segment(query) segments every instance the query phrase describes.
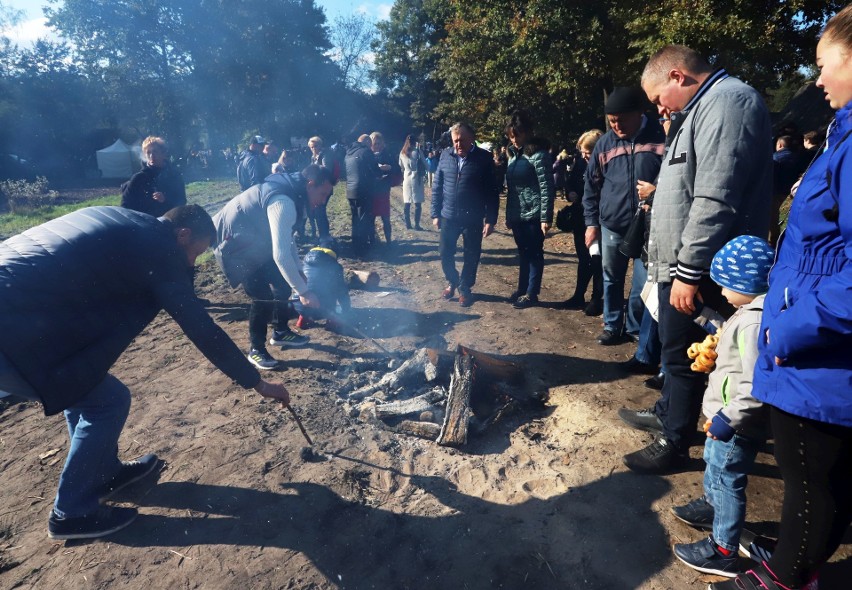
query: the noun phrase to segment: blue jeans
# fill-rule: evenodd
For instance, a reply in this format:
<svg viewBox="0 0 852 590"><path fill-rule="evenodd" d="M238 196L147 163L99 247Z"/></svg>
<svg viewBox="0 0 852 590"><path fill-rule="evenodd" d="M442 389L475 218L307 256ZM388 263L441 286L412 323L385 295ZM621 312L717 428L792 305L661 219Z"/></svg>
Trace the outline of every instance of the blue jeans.
<svg viewBox="0 0 852 590"><path fill-rule="evenodd" d="M99 507L98 498L106 483L116 475L121 466L118 456L117 443L129 412L130 404L130 392L123 383L110 374L84 398L64 412L69 432L70 444L66 461L60 477L53 510L61 517L79 517L94 513Z"/></svg>
<svg viewBox="0 0 852 590"><path fill-rule="evenodd" d="M483 227L481 222L470 224L464 224L441 218L440 242L439 246L442 270L448 283L463 293L470 293L476 281L477 272L480 259ZM455 260L458 238L463 237L463 265L461 275L456 268Z"/></svg>
<svg viewBox="0 0 852 590"><path fill-rule="evenodd" d="M617 250L623 239L623 234L601 226L601 245L604 289L603 314L605 329L616 334L627 333L638 337L645 307L641 297L641 291L647 279L647 271L639 258L634 259L632 282L628 299L626 318L624 308L624 287L629 259Z"/></svg>
<svg viewBox="0 0 852 590"><path fill-rule="evenodd" d="M659 337L659 330L657 321L653 319L649 311L645 309L640 326L638 346L634 356L638 361L655 367L660 364L661 354L661 343Z"/></svg>
<svg viewBox="0 0 852 590"><path fill-rule="evenodd" d="M704 476L704 492L707 499L714 508L713 539L720 546L736 553L745 519L746 507L746 491L748 476L755 461L760 442L751 438L735 435L730 441L724 442L708 438L705 443L704 458L706 465Z"/></svg>
<svg viewBox="0 0 852 590"><path fill-rule="evenodd" d="M517 291L528 295L532 298L537 299L540 292L544 267L544 235L541 229L541 222L538 218L533 220L513 222L511 229L519 254L519 273Z"/></svg>

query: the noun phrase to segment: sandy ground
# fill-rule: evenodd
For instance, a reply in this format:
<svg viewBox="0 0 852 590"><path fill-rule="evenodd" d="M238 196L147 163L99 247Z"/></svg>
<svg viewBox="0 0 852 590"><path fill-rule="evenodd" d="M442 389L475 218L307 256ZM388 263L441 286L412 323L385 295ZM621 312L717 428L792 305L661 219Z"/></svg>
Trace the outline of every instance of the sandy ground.
<svg viewBox="0 0 852 590"><path fill-rule="evenodd" d="M544 408L527 407L507 417L462 449L443 448L430 441L392 433L358 417L340 397L342 387L367 359L376 366L384 356L369 340L311 328L308 348L271 352L287 364L277 375L291 391L293 404L323 456L316 462L302 461L299 451L305 444L289 413L234 385L199 354L169 317L161 314L134 342L113 370L133 391L133 406L119 446L125 459L155 451L165 463L157 475L135 485L115 500L139 507L140 517L130 528L94 542L53 542L46 537L46 523L68 441L62 417L45 418L36 404L0 404L0 588L409 589L547 588L644 589L704 588L709 579L673 559L670 544L698 540L704 535L675 520L668 510L701 494L702 446L693 446L689 470L665 477L634 475L623 466L621 456L650 442L651 436L625 427L615 415L619 407L648 407L658 394L642 386L642 377L623 374L616 365L630 357L634 344L605 348L594 343L602 321L557 307L573 290L576 262L569 235L555 232L546 242L547 262L541 306L519 312L504 301L516 283L516 258L513 240L504 228L485 241L475 304L467 309L439 297L444 284L437 253L437 232L402 230L399 196L394 194L395 245L370 262L343 261L346 267L377 270L383 278L378 290L352 292L360 329L387 348L405 355L422 346L452 349L459 343L520 363L526 376L522 394L548 396ZM214 302L209 311L241 346L247 346L247 299L225 285L215 264L207 263L199 274L199 292ZM771 454L762 453L749 487L749 521L758 532L775 533L781 498L781 482ZM847 542L824 572L820 588L848 588L852 548Z"/></svg>

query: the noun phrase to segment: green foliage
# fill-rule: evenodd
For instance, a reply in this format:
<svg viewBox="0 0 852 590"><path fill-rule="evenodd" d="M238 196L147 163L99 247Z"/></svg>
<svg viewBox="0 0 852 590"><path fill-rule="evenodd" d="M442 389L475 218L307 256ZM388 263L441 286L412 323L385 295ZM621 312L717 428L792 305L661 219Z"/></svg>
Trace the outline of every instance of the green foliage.
<svg viewBox="0 0 852 590"><path fill-rule="evenodd" d="M55 191L49 190L46 177L37 177L33 183L25 180L7 180L0 182L0 195L11 213L16 214L27 213L39 208L50 206L59 194Z"/></svg>
<svg viewBox="0 0 852 590"><path fill-rule="evenodd" d="M819 30L826 18L844 6L845 2L836 0L664 0L652 3L629 0L490 0L486 1L455 0L434 2L442 8L435 12L429 0L396 0L389 22L380 24L380 41L377 45L376 76L379 87L421 123L433 116L445 123L464 118L479 127L481 138L501 138L506 115L514 108L526 108L539 123L538 132L560 141L576 138L585 128L603 126L602 109L606 92L616 85L635 85L649 56L667 43L687 44L761 90L775 90L805 65L812 62Z"/></svg>
<svg viewBox="0 0 852 590"><path fill-rule="evenodd" d="M444 0L397 0L391 10L389 20L377 24L378 38L373 47L376 53L374 77L378 87L389 99L396 111L410 117L417 126L423 126L433 119L437 105L448 98L444 88L444 83L438 76L437 65L441 55L441 43L447 34L445 23L451 13L451 5Z"/></svg>

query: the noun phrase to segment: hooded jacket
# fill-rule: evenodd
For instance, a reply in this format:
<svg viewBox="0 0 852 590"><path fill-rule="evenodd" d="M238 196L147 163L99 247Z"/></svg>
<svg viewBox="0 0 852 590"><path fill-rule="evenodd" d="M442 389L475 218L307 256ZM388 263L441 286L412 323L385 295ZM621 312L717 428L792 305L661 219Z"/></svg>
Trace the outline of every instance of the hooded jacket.
<svg viewBox="0 0 852 590"><path fill-rule="evenodd" d="M32 228L0 244L0 350L40 397L47 415L55 414L77 403L105 378L109 370L133 339L163 310L172 316L188 337L214 365L245 388L256 386L261 377L227 335L216 325L196 297L184 252L178 247L171 222L121 207L87 207Z"/></svg>
<svg viewBox="0 0 852 590"><path fill-rule="evenodd" d="M520 151L513 147L509 148L510 155L506 175L508 190L506 206L506 218L510 223L524 221L539 221L543 223L552 223L555 198L555 188L553 180L551 157L545 146L547 142L533 137Z"/></svg>
<svg viewBox="0 0 852 590"><path fill-rule="evenodd" d="M308 289L316 295L320 302L321 308L325 311L333 312L338 302L343 312L351 310L351 302L348 288L345 278L343 268L332 251L319 247L310 250L305 256L303 266L304 273L307 279Z"/></svg>
<svg viewBox="0 0 852 590"><path fill-rule="evenodd" d="M803 178L792 204L787 227L780 240L775 263L769 275L769 290L765 301L753 395L758 399L797 416L852 428L852 279L852 116L852 102L837 112L828 136L827 149L813 163ZM780 366L775 364L775 357L784 360Z"/></svg>
<svg viewBox="0 0 852 590"><path fill-rule="evenodd" d="M755 399L752 393L754 368L757 356L757 344L764 296L759 296L749 303L741 307L723 325L715 351L718 355L715 367L710 374L703 400L703 412L708 419L713 419L717 414L730 432L757 439L765 438L767 434L768 419L763 404Z"/></svg>

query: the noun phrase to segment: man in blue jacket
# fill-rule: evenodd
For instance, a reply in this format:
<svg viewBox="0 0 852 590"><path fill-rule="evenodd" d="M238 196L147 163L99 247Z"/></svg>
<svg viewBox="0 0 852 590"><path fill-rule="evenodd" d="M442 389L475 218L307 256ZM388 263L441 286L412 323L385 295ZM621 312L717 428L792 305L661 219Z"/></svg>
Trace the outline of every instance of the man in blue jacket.
<svg viewBox="0 0 852 590"><path fill-rule="evenodd" d="M639 257L633 260L633 273L626 314L624 308L624 286L629 260L618 249L640 204L637 188L638 181L655 183L659 172L666 137L657 120L648 118L644 113L648 101L640 88L618 87L613 90L606 103L605 110L610 129L596 144L588 163L583 200L585 222L587 226L585 240L587 248L600 239L604 282L604 330L597 340L600 345L620 344L627 337L637 342L644 309L640 295L647 277L646 270ZM656 373L656 367L650 368L650 372Z"/></svg>
<svg viewBox="0 0 852 590"><path fill-rule="evenodd" d="M130 409L130 391L108 371L134 338L164 309L173 318L193 343L218 368L241 386L289 404L289 395L283 385L265 382L223 330L215 324L195 295L191 279L194 261L215 239L215 230L209 215L197 204L172 209L160 218L118 207L88 207L28 230L0 244L0 384L0 391L42 403L46 416L64 411L71 440L48 525L48 535L56 539L99 538L127 526L138 514L134 508L100 506L99 501L151 472L157 466L158 458L150 454L129 462L119 461L117 442Z"/></svg>
<svg viewBox="0 0 852 590"><path fill-rule="evenodd" d="M441 296L449 300L459 291L459 304L463 307L469 307L473 301L471 290L475 283L478 266L480 260L482 239L492 233L497 219L499 204L499 195L492 157L489 152L475 145L475 133L472 127L465 123L457 123L449 129L453 145L442 152L434 179L432 191L431 214L435 228L440 230L440 253L442 269L448 283ZM459 235L463 238L464 261L461 274L456 270L455 257Z"/></svg>

